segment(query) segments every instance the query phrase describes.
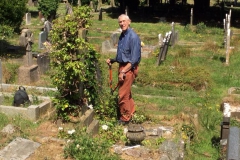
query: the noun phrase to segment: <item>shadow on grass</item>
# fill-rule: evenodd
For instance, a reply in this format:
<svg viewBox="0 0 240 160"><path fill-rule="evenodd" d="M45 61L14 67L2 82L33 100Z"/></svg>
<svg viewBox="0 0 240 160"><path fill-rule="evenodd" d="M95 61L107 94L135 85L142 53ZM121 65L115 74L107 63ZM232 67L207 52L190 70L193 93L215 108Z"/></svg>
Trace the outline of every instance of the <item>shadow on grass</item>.
<svg viewBox="0 0 240 160"><path fill-rule="evenodd" d="M0 40L0 57L3 58L22 58L24 54L25 55L26 54L26 50L25 47L14 45L12 45L8 42L4 40Z"/></svg>

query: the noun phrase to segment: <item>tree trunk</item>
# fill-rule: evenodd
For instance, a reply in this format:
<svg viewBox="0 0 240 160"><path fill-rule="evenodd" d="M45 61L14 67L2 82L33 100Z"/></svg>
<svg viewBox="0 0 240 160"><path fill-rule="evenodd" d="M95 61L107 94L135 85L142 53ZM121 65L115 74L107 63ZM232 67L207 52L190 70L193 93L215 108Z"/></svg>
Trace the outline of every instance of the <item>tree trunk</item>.
<svg viewBox="0 0 240 160"><path fill-rule="evenodd" d="M82 0L78 0L78 6L82 6L81 3L82 5L81 1Z"/></svg>
<svg viewBox="0 0 240 160"><path fill-rule="evenodd" d="M205 9L209 7L210 7L210 0L194 0L194 8L197 9L201 9L199 10L204 9Z"/></svg>
<svg viewBox="0 0 240 160"><path fill-rule="evenodd" d="M112 8L113 7L116 7L115 2L115 0L111 0L110 4Z"/></svg>

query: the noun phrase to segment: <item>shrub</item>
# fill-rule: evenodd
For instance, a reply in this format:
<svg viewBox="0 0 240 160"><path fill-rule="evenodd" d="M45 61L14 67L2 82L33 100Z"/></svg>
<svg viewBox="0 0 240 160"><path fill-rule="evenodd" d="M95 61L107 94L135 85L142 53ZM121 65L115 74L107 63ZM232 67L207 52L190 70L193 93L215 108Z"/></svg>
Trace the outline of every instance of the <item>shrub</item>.
<svg viewBox="0 0 240 160"><path fill-rule="evenodd" d="M1 25L8 25L12 27L16 30L19 30L21 24L23 19L24 14L27 12L26 4L27 0L1 0L0 7L0 19Z"/></svg>
<svg viewBox="0 0 240 160"><path fill-rule="evenodd" d="M95 108L98 103L98 92L100 84L98 82L96 78L97 77L98 61L99 55L94 49L92 45L85 41L83 37L77 36L83 33L79 33L89 27L91 23L90 20L91 16L90 11L92 10L88 7L79 7L74 9L74 15L66 15L66 17L55 19L53 28L50 33L50 37L52 45L51 54L50 52L51 60L51 64L54 74L51 76L53 84L58 88L60 95L55 102L58 110L59 116L65 116L62 118L67 119L67 113L72 112L78 108L75 106L80 104L81 100L86 99L86 104L92 104Z"/></svg>
<svg viewBox="0 0 240 160"><path fill-rule="evenodd" d="M201 34L201 33L205 33L207 28L207 27L202 21L200 24L199 22L196 26L196 33Z"/></svg>
<svg viewBox="0 0 240 160"><path fill-rule="evenodd" d="M49 19L50 17L50 16L54 18L55 18L57 11L59 3L59 0L42 0L38 2L39 6L38 5L38 10L41 11L41 12L45 18Z"/></svg>
<svg viewBox="0 0 240 160"><path fill-rule="evenodd" d="M116 160L120 159L117 155L111 154L109 150L110 145L106 142L108 141L104 141L98 138L88 137L90 136L86 134L85 135L83 131L82 134L78 133L77 132L74 136L73 134L73 140L66 146L64 151L65 157L65 158L70 157L76 159L92 160L96 159L101 160Z"/></svg>

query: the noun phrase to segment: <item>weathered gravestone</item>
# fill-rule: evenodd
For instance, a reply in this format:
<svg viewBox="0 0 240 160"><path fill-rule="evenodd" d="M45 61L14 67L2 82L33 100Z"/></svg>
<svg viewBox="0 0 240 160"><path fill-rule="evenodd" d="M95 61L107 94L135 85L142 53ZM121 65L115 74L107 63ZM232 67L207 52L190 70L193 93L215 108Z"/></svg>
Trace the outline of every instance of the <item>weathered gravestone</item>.
<svg viewBox="0 0 240 160"><path fill-rule="evenodd" d="M43 31L39 33L39 39L38 43L39 49L44 49L45 48L43 44L43 43L47 41L47 35L46 31Z"/></svg>
<svg viewBox="0 0 240 160"><path fill-rule="evenodd" d="M110 36L110 39L103 42L102 43L102 53L111 52L112 52L116 53L117 49L116 47L118 43L119 35L119 33L115 32Z"/></svg>
<svg viewBox="0 0 240 160"><path fill-rule="evenodd" d="M26 13L26 25L30 25L31 23L31 13Z"/></svg>
<svg viewBox="0 0 240 160"><path fill-rule="evenodd" d="M49 22L48 20L44 22L44 30L46 33L46 39L48 39L48 35L49 33L52 28L52 26L51 22Z"/></svg>
<svg viewBox="0 0 240 160"><path fill-rule="evenodd" d="M157 65L161 64L160 63L166 59L167 52L168 50L169 44L171 37L172 33L170 30L169 33L168 31L163 39L162 38L159 34L159 42L161 43L160 46L160 50L157 61Z"/></svg>
<svg viewBox="0 0 240 160"><path fill-rule="evenodd" d="M28 0L28 4L29 6L33 6L33 0Z"/></svg>
<svg viewBox="0 0 240 160"><path fill-rule="evenodd" d="M33 65L32 53L32 49L31 44L32 46L32 40L30 39L28 39L28 42L26 48L26 55L24 57L24 65L19 68L18 77L18 82L21 84L29 84L29 83L37 81L39 79L38 72L38 67L37 65Z"/></svg>
<svg viewBox="0 0 240 160"><path fill-rule="evenodd" d="M23 29L21 32L21 34L19 38L19 45L23 47L26 47L28 42L28 39L33 39L33 34L31 30L29 29Z"/></svg>
<svg viewBox="0 0 240 160"><path fill-rule="evenodd" d="M37 58L37 62L39 69L39 74L44 74L49 70L50 66L50 57L47 55L38 55Z"/></svg>
<svg viewBox="0 0 240 160"><path fill-rule="evenodd" d="M99 15L99 21L102 21L102 8L100 8Z"/></svg>

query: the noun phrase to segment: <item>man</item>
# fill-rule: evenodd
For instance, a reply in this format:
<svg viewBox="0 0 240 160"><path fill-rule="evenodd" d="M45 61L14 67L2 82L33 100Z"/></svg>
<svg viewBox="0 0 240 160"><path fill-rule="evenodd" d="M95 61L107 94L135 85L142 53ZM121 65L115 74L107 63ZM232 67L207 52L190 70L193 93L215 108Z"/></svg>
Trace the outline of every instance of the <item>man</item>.
<svg viewBox="0 0 240 160"><path fill-rule="evenodd" d="M138 73L138 64L140 63L141 57L141 42L138 36L130 27L131 20L130 19L127 15L123 14L118 17L118 22L122 32L119 38L116 58L114 59L107 59L106 62L110 65L115 62L119 62L118 77L119 82L118 99L118 105L120 113L119 121L118 122L123 125L128 124L132 117L135 111L134 100L132 99L131 88L132 84Z"/></svg>

